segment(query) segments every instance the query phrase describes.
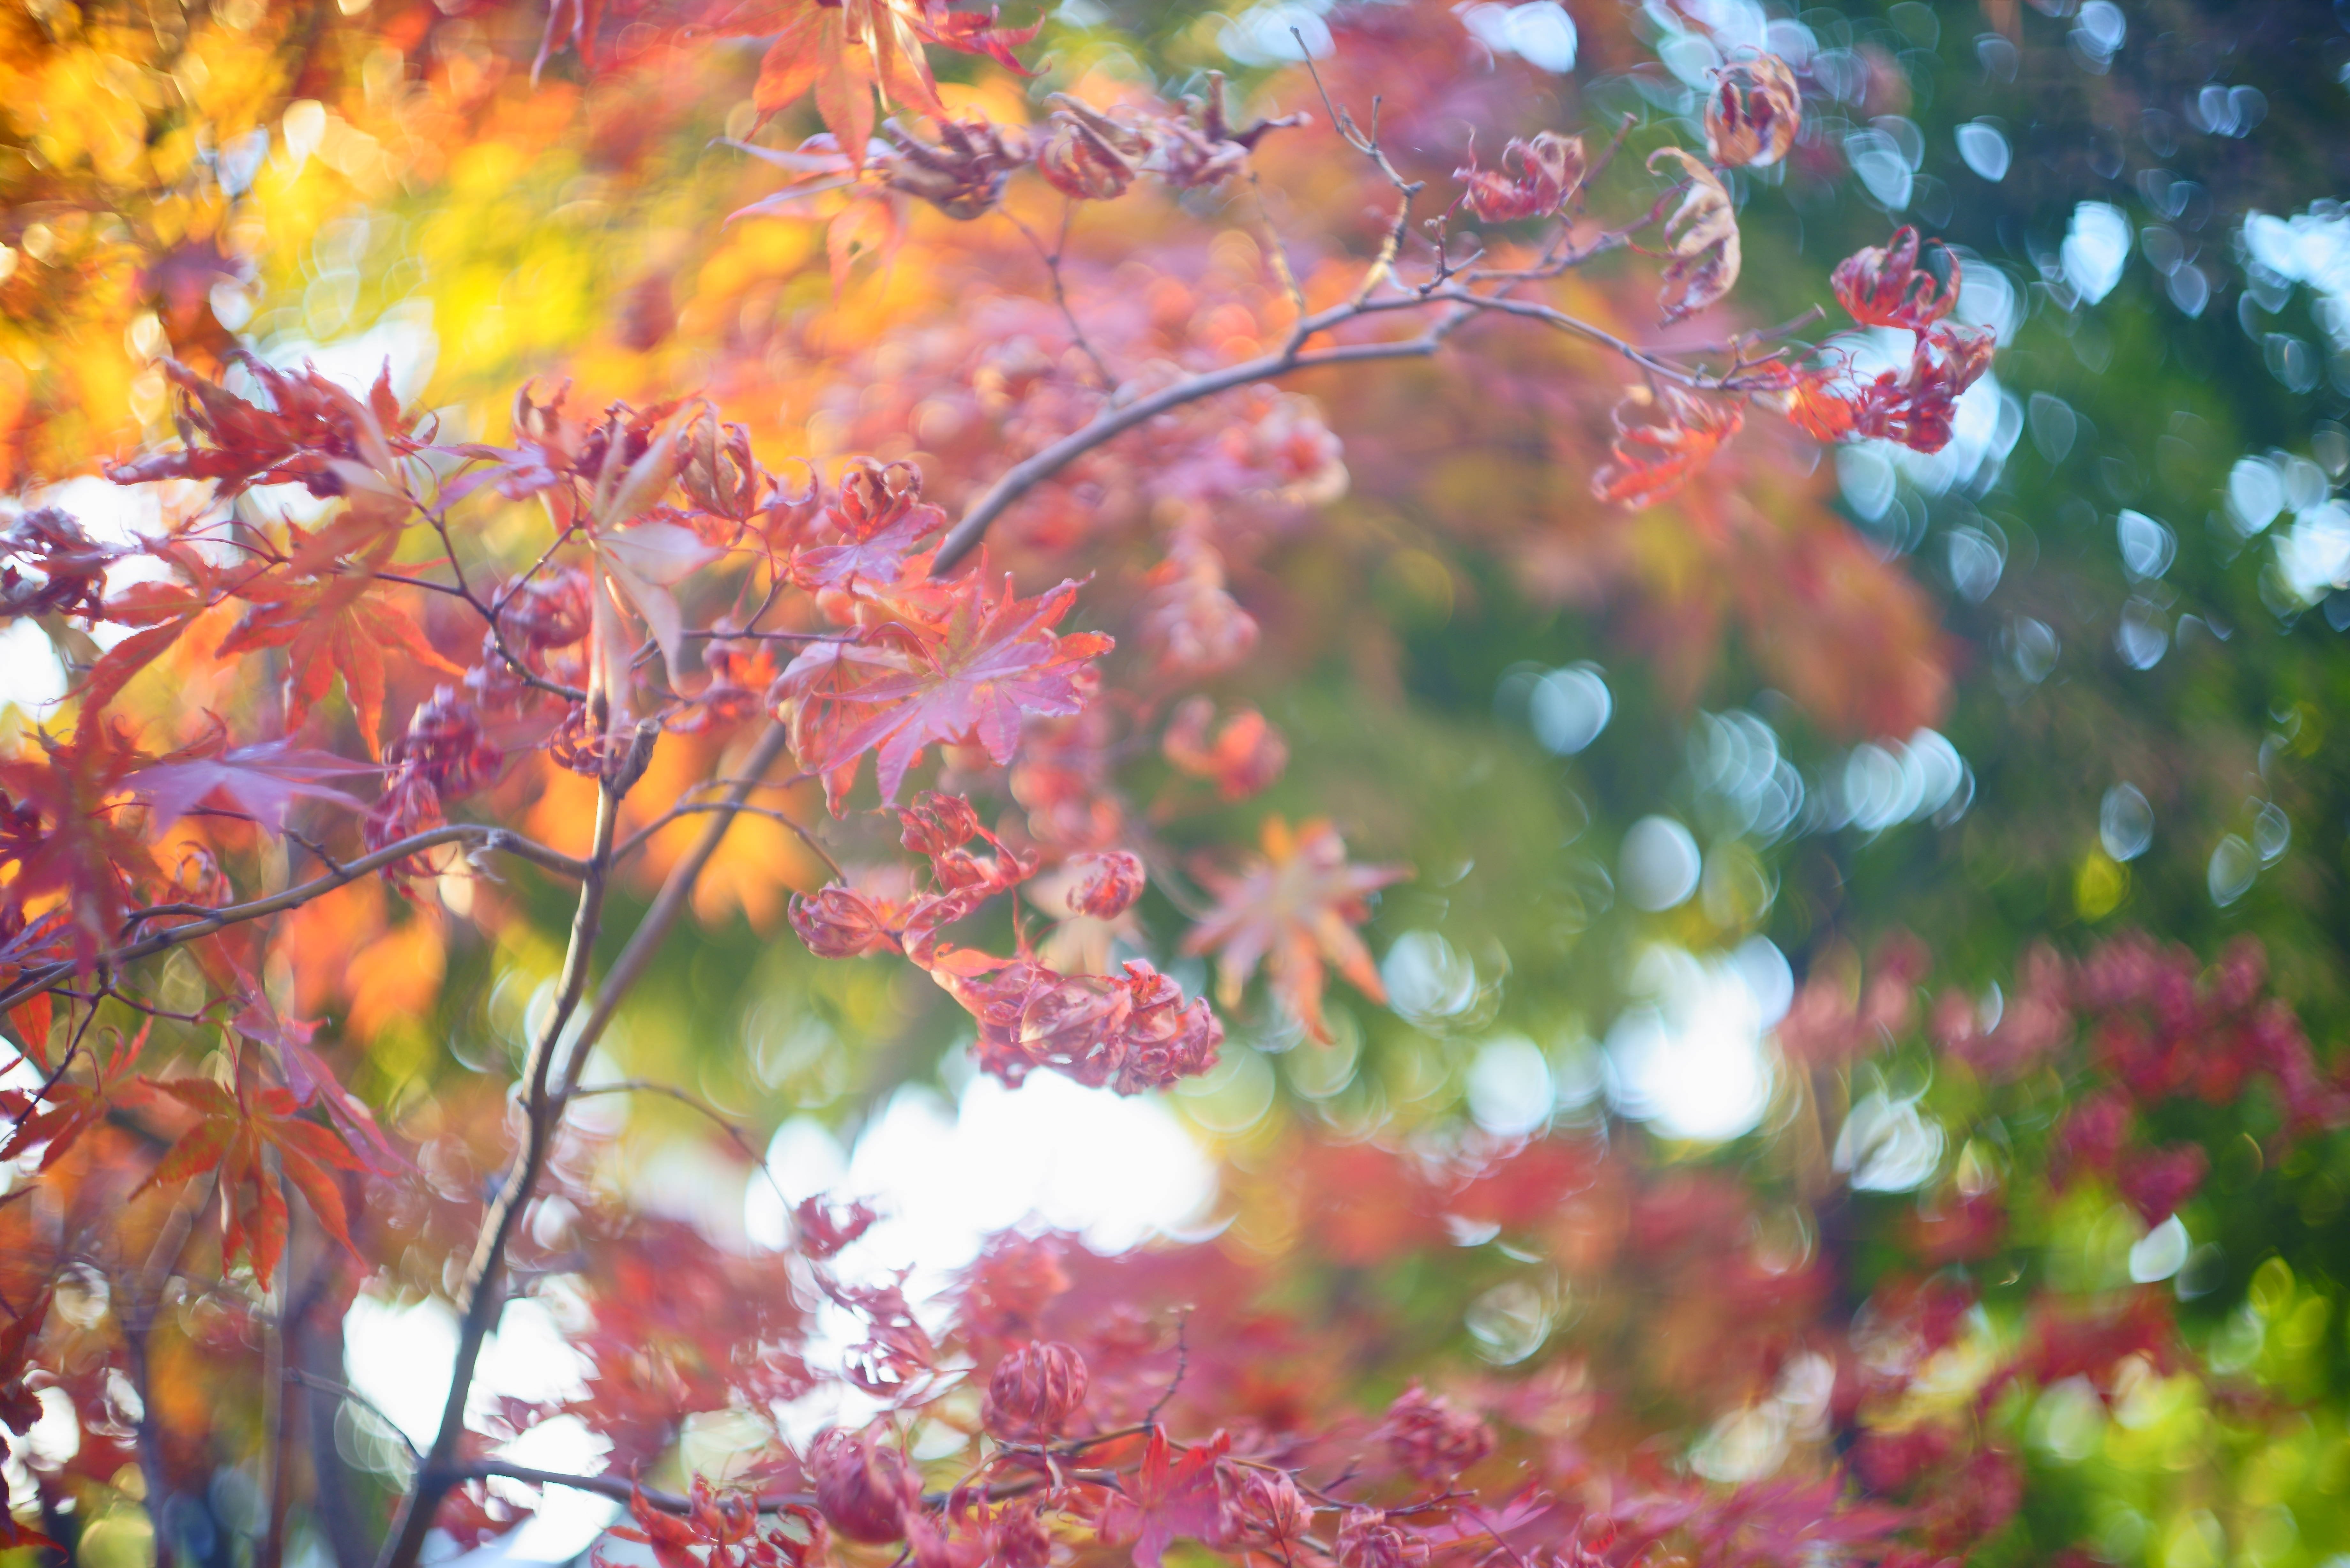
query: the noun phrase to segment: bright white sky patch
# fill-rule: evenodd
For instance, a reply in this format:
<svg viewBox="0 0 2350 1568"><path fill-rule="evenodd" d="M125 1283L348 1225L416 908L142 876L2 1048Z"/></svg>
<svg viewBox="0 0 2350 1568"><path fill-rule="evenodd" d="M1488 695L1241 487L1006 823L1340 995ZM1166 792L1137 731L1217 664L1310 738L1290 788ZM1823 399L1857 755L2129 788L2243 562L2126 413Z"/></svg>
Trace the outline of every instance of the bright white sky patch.
<svg viewBox="0 0 2350 1568"><path fill-rule="evenodd" d="M1667 1137L1711 1142L1736 1137L1756 1126L1770 1100L1773 1073L1763 1045L1763 1033L1784 1010L1787 999L1780 982L1785 961L1759 938L1734 953L1700 960L1680 949L1661 945L1648 949L1635 964L1631 990L1646 1002L1628 1009L1609 1031L1607 1043L1610 1099L1618 1111Z"/></svg>

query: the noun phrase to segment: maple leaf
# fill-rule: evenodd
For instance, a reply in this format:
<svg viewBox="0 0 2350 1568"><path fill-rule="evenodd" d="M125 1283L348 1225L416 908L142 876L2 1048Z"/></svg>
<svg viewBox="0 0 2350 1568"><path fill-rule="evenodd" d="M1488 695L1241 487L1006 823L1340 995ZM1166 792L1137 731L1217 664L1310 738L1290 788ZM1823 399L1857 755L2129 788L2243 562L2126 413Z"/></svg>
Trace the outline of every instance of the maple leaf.
<svg viewBox="0 0 2350 1568"><path fill-rule="evenodd" d="M358 802L317 781L325 778L378 773L380 769L348 762L329 753L298 748L281 739L239 747L228 747L226 730L216 722L212 732L198 742L123 776L119 786L147 803L151 814L150 831L160 836L190 812L209 801L276 831L282 831L286 814L296 798L324 799L356 808Z"/></svg>
<svg viewBox="0 0 2350 1568"><path fill-rule="evenodd" d="M743 23L734 31L773 35L774 40L762 62L752 97L761 124L813 89L820 116L854 169L861 167L876 125L873 93L917 113L946 119L923 48L927 42L966 53L983 54L1024 75L1010 49L1033 38L1041 25L1015 30L997 27L993 15L953 14L941 0L784 0L778 21L756 26Z"/></svg>
<svg viewBox="0 0 2350 1568"><path fill-rule="evenodd" d="M1072 606L1078 584L1069 580L1037 599L1019 600L1007 576L1001 598L990 603L976 576L947 586L943 607L936 618L916 617L869 628L853 639L810 647L795 659L775 684L775 701L791 706L793 748L805 770L823 775L833 811L838 815L863 753L874 752L882 799L893 803L908 772L931 744L977 744L999 765L1012 761L1023 714L1067 715L1083 709L1094 677L1087 663L1114 646L1109 637L1090 633L1056 634L1053 629Z"/></svg>
<svg viewBox="0 0 2350 1568"><path fill-rule="evenodd" d="M267 999L265 989L248 981L242 987L249 1001L229 1025L238 1035L267 1044L276 1052L279 1067L296 1106L320 1106L348 1147L359 1152L369 1169L382 1171L414 1168L389 1140L371 1110L347 1089L311 1044L320 1023L281 1017Z"/></svg>
<svg viewBox="0 0 2350 1568"><path fill-rule="evenodd" d="M436 652L405 612L369 592L396 540L385 540L352 569L317 577L301 577L286 567L239 585L234 595L253 606L217 649L220 657L269 648L286 648L285 726L297 728L339 677L369 755L381 757L381 718L387 686L386 653L402 654L426 667L457 677L465 672Z"/></svg>
<svg viewBox="0 0 2350 1568"><path fill-rule="evenodd" d="M0 1425L21 1438L40 1416L40 1403L24 1385L32 1343L47 1317L52 1293L47 1286L21 1311L10 1309L10 1320L0 1331ZM0 1521L9 1518L5 1502L0 1504ZM8 1544L5 1537L0 1537L0 1547Z"/></svg>
<svg viewBox="0 0 2350 1568"><path fill-rule="evenodd" d="M203 1118L167 1150L143 1185L174 1184L218 1170L224 1226L224 1254L247 1253L257 1282L266 1290L285 1247L288 1210L282 1189L263 1158L265 1150L275 1149L284 1178L301 1192L325 1231L358 1256L348 1234L346 1204L330 1169L362 1170L366 1164L328 1127L298 1117L300 1106L291 1090L268 1088L234 1092L207 1079L177 1079L154 1082L152 1087L177 1099Z"/></svg>
<svg viewBox="0 0 2350 1568"><path fill-rule="evenodd" d="M269 408L245 400L169 357L160 361L166 375L184 393L183 450L158 452L108 469L108 478L125 485L173 478L216 480L224 497L255 483L299 483L321 499L382 487L398 475L394 454L416 451L420 443L400 421L398 400L391 390L389 360L365 401L307 365L301 372L282 371L241 348L231 355L270 399Z"/></svg>
<svg viewBox="0 0 2350 1568"><path fill-rule="evenodd" d="M1098 1527L1102 1540L1114 1543L1130 1542L1135 1568L1159 1568L1166 1547L1179 1536L1210 1542L1218 1536L1222 1514L1216 1464L1230 1449L1230 1438L1220 1430L1209 1442L1180 1450L1169 1442L1163 1428L1153 1425L1141 1463L1121 1493L1108 1500Z"/></svg>
<svg viewBox="0 0 2350 1568"><path fill-rule="evenodd" d="M159 541L147 544L144 553L175 569L176 576L134 583L99 607L97 618L116 625L140 628L109 649L92 667L77 691L83 723L102 711L131 679L167 650L207 610L218 602L224 588L217 573L200 553L177 541Z"/></svg>
<svg viewBox="0 0 2350 1568"><path fill-rule="evenodd" d="M1619 403L1613 418L1617 434L1612 451L1614 461L1594 475L1593 491L1599 499L1638 509L1675 493L1709 462L1716 450L1742 427L1743 415L1737 404L1701 399L1668 385L1659 387L1654 399L1638 391ZM1626 409L1643 408L1663 413L1662 422L1629 423L1624 417Z"/></svg>
<svg viewBox="0 0 2350 1568"><path fill-rule="evenodd" d="M1749 60L1734 61L1720 68L1707 99L1704 124L1710 156L1724 166L1766 167L1781 161L1792 148L1800 128L1801 100L1799 85L1786 63L1774 55L1762 54Z"/></svg>
<svg viewBox="0 0 2350 1568"><path fill-rule="evenodd" d="M101 1118L130 1073L148 1033L143 1028L130 1044L109 1053L92 1048L95 1078L89 1083L63 1080L51 1083L41 1097L20 1090L0 1091L0 1110L18 1118L6 1139L0 1142L0 1162L12 1159L21 1153L46 1145L38 1168L46 1172L58 1161L80 1136Z"/></svg>
<svg viewBox="0 0 2350 1568"><path fill-rule="evenodd" d="M15 876L0 890L0 909L18 929L37 925L41 916L60 904L78 961L88 962L121 929L130 889L153 875L154 862L147 847L114 821L121 778L142 758L111 725L84 722L69 742L39 737L47 760L16 759L0 763L0 870L14 867Z"/></svg>
<svg viewBox="0 0 2350 1568"><path fill-rule="evenodd" d="M1683 149L1666 146L1651 154L1648 164L1653 171L1662 160L1679 162L1688 181L1685 196L1665 225L1670 250L1659 297L1667 325L1703 309L1723 297L1737 282L1741 267L1741 237L1732 200L1720 176Z"/></svg>
<svg viewBox="0 0 2350 1568"><path fill-rule="evenodd" d="M1454 171L1454 178L1465 182L1461 199L1482 220L1502 223L1550 215L1581 188L1589 165L1582 139L1544 131L1529 140L1513 140L1507 143L1498 169L1483 170L1476 164L1473 142L1470 146L1468 165Z"/></svg>
<svg viewBox="0 0 2350 1568"><path fill-rule="evenodd" d="M1387 996L1376 966L1354 927L1368 916L1367 894L1413 875L1407 866L1350 866L1341 836L1327 820L1311 820L1294 829L1280 816L1267 816L1262 829L1263 855L1235 876L1203 868L1199 880L1219 899L1219 906L1189 934L1182 947L1190 954L1217 953L1221 999L1228 1007L1237 1003L1242 989L1262 963L1268 968L1273 992L1321 1044L1333 1040L1321 1007L1326 961L1373 1001L1384 1003Z"/></svg>

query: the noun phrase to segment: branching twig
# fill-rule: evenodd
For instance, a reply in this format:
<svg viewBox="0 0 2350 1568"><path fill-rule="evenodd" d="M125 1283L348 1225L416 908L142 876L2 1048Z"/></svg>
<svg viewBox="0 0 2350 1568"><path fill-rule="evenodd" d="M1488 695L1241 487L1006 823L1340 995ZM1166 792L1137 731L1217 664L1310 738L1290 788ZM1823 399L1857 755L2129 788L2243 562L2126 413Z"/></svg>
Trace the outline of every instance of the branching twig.
<svg viewBox="0 0 2350 1568"><path fill-rule="evenodd" d="M484 850L511 854L568 876L582 876L588 868L580 862L503 827L472 824L452 824L412 835L281 893L245 903L215 908L183 903L154 906L131 912L125 928L165 918L189 918L190 924L170 928L100 955L88 966L65 959L28 971L0 995L0 1012L58 985L85 966L109 971L235 925L294 909L364 876L412 856L444 845L471 842Z"/></svg>

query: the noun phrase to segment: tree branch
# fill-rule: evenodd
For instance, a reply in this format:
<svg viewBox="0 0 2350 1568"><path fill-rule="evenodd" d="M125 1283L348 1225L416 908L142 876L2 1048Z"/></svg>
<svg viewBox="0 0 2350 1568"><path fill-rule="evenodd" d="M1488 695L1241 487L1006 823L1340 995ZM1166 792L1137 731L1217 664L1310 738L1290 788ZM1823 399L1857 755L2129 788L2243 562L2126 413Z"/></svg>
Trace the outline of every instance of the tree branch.
<svg viewBox="0 0 2350 1568"><path fill-rule="evenodd" d="M461 1335L439 1429L380 1560L382 1568L414 1568L442 1499L452 1483L444 1479L464 1431L464 1414L483 1345L501 1314L504 1299L503 1264L510 1239L542 1175L560 1118L559 1107L550 1091L550 1074L565 1030L585 993L596 940L599 933L619 804L619 789L608 779L598 792L594 843L575 917L556 1004L534 1044L524 1071L527 1083L525 1147L486 1215L461 1294Z"/></svg>
<svg viewBox="0 0 2350 1568"><path fill-rule="evenodd" d="M626 993L639 978L690 898L697 879L719 848L735 815L731 810L714 814L699 842L672 868L660 891L606 975L594 1007L578 1033L555 1097L565 1100L577 1087L589 1054L603 1033ZM724 803L739 808L762 784L763 776L786 753L789 732L780 721L770 721L729 790Z"/></svg>
<svg viewBox="0 0 2350 1568"><path fill-rule="evenodd" d="M444 845L471 842L484 849L510 854L567 876L586 877L588 866L501 826L455 823L414 835L352 861L335 864L326 875L267 898L215 909L193 904L161 905L132 912L131 924L169 917L193 916L189 925L172 927L101 955L88 967L68 959L31 970L0 994L0 1012L59 985L84 967L109 971L238 924L296 908L401 859Z"/></svg>
<svg viewBox="0 0 2350 1568"><path fill-rule="evenodd" d="M1310 352L1284 349L1215 371L1189 378L1148 397L1104 411L1090 423L1009 469L971 506L946 536L930 567L932 577L949 571L975 547L990 524L1027 492L1082 455L1159 414L1222 391L1306 369L1336 364L1429 356L1439 347L1437 338L1424 337L1406 340L1349 345ZM1350 306L1303 318L1299 342L1361 313Z"/></svg>

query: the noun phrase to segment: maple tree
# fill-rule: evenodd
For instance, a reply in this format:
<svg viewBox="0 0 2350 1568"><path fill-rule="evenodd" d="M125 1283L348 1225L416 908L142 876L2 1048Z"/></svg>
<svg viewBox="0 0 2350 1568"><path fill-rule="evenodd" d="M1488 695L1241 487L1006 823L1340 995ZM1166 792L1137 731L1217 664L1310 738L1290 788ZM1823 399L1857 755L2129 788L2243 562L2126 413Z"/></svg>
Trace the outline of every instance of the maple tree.
<svg viewBox="0 0 2350 1568"><path fill-rule="evenodd" d="M2298 649L2345 592L2342 427L2220 472L2233 536L2182 608L2169 524L2121 512L2122 572L2027 578L2025 524L1991 517L2024 427L2050 471L2095 431L2060 397L1999 387L2024 314L2007 270L1940 234L1912 111L1957 21L1914 4L1868 24L1744 7L1368 6L1222 21L1289 32L1188 75L1207 15L1112 46L1079 15L1028 24L933 1L144 5L39 7L0 25L10 131L0 402L15 506L0 542L5 635L66 673L0 755L0 1428L8 1454L0 1554L395 1568L493 1541L567 1489L624 1506L596 1559L749 1568L1186 1561L1369 1568L2099 1562L2314 1563L2345 1514L2338 1245L2350 1070L2322 1033L2339 1014L2334 872L2286 860L2294 824L2325 821L2338 652L2178 711L2251 712L2202 770L2147 771L2217 720L2146 719L2081 850L2034 816L2030 754L2113 686L2048 679L2079 616L2132 671L2265 628ZM1038 1078L1176 1107L1219 1157L1214 1228L1115 1250L1027 1222L948 1262L883 1253L885 1204L848 1182L790 1194L755 1141L807 1104L870 1126L904 1083ZM429 1429L376 1410L344 1335L372 1304L423 1301L451 1324ZM2102 219L2084 201L2059 246L2033 238L2032 375L2059 334L2090 365ZM2066 35L2006 6L1971 56L1985 81L2047 58L2120 92L2101 0ZM774 1246L675 1206L653 1157L687 1149L777 1195ZM521 1303L552 1303L577 1387L522 1397L488 1372ZM2228 827L2176 894L2145 857L2157 806ZM2099 459L2115 505L2193 442L2158 457ZM764 973L795 1027L761 1026L733 971ZM578 1429L601 1467L549 1468L533 1443ZM2184 226L2194 201L2147 169L2149 210ZM2236 559L2290 505L2272 562Z"/></svg>

